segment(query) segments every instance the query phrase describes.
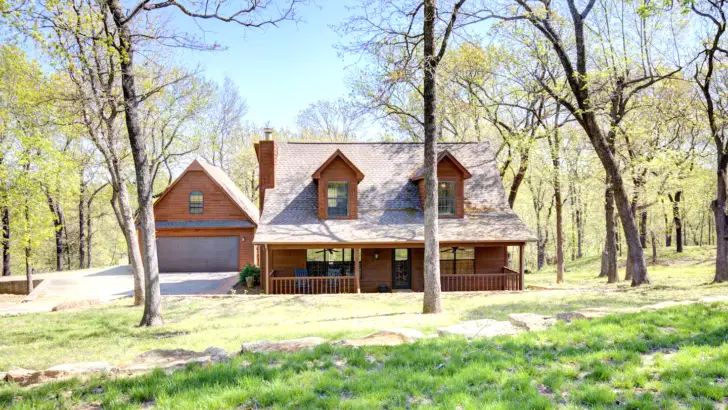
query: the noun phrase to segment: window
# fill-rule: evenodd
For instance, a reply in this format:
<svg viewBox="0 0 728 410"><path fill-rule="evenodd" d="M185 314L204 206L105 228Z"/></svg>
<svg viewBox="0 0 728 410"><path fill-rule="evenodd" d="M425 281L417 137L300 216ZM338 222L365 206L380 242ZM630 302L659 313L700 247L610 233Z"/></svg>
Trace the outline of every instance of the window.
<svg viewBox="0 0 728 410"><path fill-rule="evenodd" d="M327 215L330 217L343 217L348 216L348 182L334 181L328 182L327 203Z"/></svg>
<svg viewBox="0 0 728 410"><path fill-rule="evenodd" d="M440 248L440 265L441 275L468 274L475 274L475 253L474 248L456 247L450 248Z"/></svg>
<svg viewBox="0 0 728 410"><path fill-rule="evenodd" d="M454 216L456 213L456 181L440 181L438 187L438 211L439 215Z"/></svg>
<svg viewBox="0 0 728 410"><path fill-rule="evenodd" d="M307 268L309 276L327 276L329 270L338 271L341 276L354 276L354 260L353 249L342 249L307 249Z"/></svg>
<svg viewBox="0 0 728 410"><path fill-rule="evenodd" d="M192 191L189 196L189 214L203 214L203 205L204 199L203 195L201 191Z"/></svg>

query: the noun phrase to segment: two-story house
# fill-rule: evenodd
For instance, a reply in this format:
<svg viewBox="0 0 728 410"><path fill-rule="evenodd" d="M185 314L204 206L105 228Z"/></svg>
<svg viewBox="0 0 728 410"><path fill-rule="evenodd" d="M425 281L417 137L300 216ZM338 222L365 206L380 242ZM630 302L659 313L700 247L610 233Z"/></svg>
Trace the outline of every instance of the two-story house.
<svg viewBox="0 0 728 410"><path fill-rule="evenodd" d="M281 142L265 139L255 145L259 163L261 216L253 243L260 246L261 284L267 292L273 294L309 293L371 292L399 290L422 291L424 287L423 143L309 143ZM438 147L438 196L441 283L443 291L518 290L523 286L523 246L535 238L508 205L496 163L487 143L440 143Z"/></svg>

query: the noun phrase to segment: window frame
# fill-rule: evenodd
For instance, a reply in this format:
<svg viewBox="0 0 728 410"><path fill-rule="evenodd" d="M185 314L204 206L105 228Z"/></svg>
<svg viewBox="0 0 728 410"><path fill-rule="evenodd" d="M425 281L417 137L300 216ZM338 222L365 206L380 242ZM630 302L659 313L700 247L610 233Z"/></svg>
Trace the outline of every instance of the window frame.
<svg viewBox="0 0 728 410"><path fill-rule="evenodd" d="M350 181L344 180L331 180L326 182L326 214L328 218L348 218L350 214L349 211L349 195L350 197L349 189L349 185ZM337 196L332 198L330 195L331 184L342 184L344 187L343 191L340 191L338 187L336 190ZM332 214L330 209L337 209L340 200L341 201L344 200L344 214ZM332 200L336 201L337 206L331 207L329 202ZM345 196L341 198L337 195L343 192Z"/></svg>
<svg viewBox="0 0 728 410"><path fill-rule="evenodd" d="M476 247L469 247L455 246L455 252L452 251L454 247L441 247L440 250L441 253L445 252L445 250L452 253L454 259L446 259L440 258L440 262L441 272L443 264L452 263L452 273L448 273L448 275L465 275L476 274L477 271L476 266ZM458 261L462 262L465 261L472 261L472 272L462 273L458 273ZM458 258L458 251L465 249L472 250L472 258Z"/></svg>
<svg viewBox="0 0 728 410"><path fill-rule="evenodd" d="M189 193L188 199L188 210L189 214L194 215L199 215L204 214L204 195L201 190L196 190ZM193 196L200 196L200 202L193 202ZM199 210L199 212L195 211Z"/></svg>
<svg viewBox="0 0 728 410"><path fill-rule="evenodd" d="M457 217L457 193L458 183L457 179L439 179L438 182L438 217ZM442 184L452 184L452 213L442 213L442 207L443 195L441 195Z"/></svg>

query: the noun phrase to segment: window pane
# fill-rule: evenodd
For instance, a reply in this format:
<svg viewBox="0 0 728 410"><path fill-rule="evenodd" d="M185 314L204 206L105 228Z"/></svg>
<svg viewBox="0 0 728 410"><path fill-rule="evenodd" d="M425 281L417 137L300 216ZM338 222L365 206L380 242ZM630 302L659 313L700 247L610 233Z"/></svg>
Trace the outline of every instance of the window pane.
<svg viewBox="0 0 728 410"><path fill-rule="evenodd" d="M328 262L341 262L343 259L343 250L341 249L329 249L331 250L327 250L327 252L326 257Z"/></svg>
<svg viewBox="0 0 728 410"><path fill-rule="evenodd" d="M324 254L323 249L307 249L307 261L318 261L323 262L324 260Z"/></svg>
<svg viewBox="0 0 728 410"><path fill-rule="evenodd" d="M457 250L457 259L460 260L473 260L475 259L474 248L470 248L460 247Z"/></svg>
<svg viewBox="0 0 728 410"><path fill-rule="evenodd" d="M348 182L335 181L333 182L329 182L327 188L327 205L328 209L327 211L329 216L348 216Z"/></svg>
<svg viewBox="0 0 728 410"><path fill-rule="evenodd" d="M203 206L204 198L202 192L198 191L192 191L189 196L189 214L203 214Z"/></svg>
<svg viewBox="0 0 728 410"><path fill-rule="evenodd" d="M443 260L453 260L454 258L453 248L449 247L443 247L445 248L440 248L440 259Z"/></svg>
<svg viewBox="0 0 728 410"><path fill-rule="evenodd" d="M455 181L440 181L438 185L438 211L440 215L455 215Z"/></svg>
<svg viewBox="0 0 728 410"><path fill-rule="evenodd" d="M394 254L395 252L395 261L400 261L407 260L408 258L408 250L406 249L395 249Z"/></svg>

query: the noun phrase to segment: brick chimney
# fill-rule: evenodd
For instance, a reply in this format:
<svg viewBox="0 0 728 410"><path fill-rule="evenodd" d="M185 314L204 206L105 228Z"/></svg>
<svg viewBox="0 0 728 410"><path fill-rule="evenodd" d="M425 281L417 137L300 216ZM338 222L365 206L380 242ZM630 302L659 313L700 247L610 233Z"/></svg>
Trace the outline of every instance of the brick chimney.
<svg viewBox="0 0 728 410"><path fill-rule="evenodd" d="M277 152L276 145L272 138L273 128L264 128L264 139L255 144L255 149L259 165L259 209L262 215L266 189L275 187Z"/></svg>

